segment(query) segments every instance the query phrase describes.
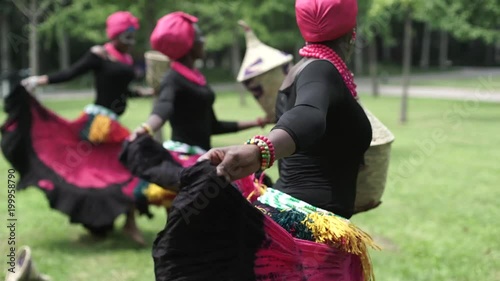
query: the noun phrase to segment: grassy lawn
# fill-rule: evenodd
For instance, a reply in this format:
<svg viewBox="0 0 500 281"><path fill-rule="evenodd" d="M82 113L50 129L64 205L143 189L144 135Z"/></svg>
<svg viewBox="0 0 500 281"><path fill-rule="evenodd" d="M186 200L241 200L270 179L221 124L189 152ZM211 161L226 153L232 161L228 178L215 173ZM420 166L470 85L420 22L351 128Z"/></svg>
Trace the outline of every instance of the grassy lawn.
<svg viewBox="0 0 500 281"><path fill-rule="evenodd" d="M461 78L451 79L447 78L443 79L425 79L427 80L419 79L413 79L410 85L415 86L440 87L476 89L481 87L489 89L496 92L500 91L500 76L477 76L479 77L467 78Z"/></svg>
<svg viewBox="0 0 500 281"><path fill-rule="evenodd" d="M353 217L352 221L374 236L386 250L372 254L377 280L386 281L500 281L500 207L499 203L500 159L498 123L500 119L500 104L474 104L457 101L411 100L409 122L406 126L398 125L399 100L392 98L378 98L364 97L364 104L393 131L397 138L393 148L389 179L382 205L376 210ZM94 242L87 238L82 227L69 224L65 216L50 209L42 193L34 188L17 194L16 208L18 218L17 245L30 245L33 249L34 260L40 271L50 275L57 281L109 281L145 281L154 280L150 248L140 249L131 244L119 231L106 241ZM238 94L227 94L217 96L216 111L219 118L253 119L260 112L256 104L249 98L247 107L238 106ZM133 128L145 119L151 107L149 100L133 101L123 121L128 127ZM140 218L139 223L150 243L165 224L165 213L156 208L154 219ZM52 101L45 104L63 116L74 119L87 101ZM213 142L216 146L236 144L263 130L257 129L232 135L214 137ZM6 228L2 226L0 235L3 271L7 246L5 242ZM7 175L8 164L2 159L0 163L0 175ZM5 188L1 193L0 198L5 203ZM115 224L121 228L123 217ZM270 172L276 180L276 169ZM4 121L5 115L1 112L0 117ZM166 128L166 137L170 135Z"/></svg>

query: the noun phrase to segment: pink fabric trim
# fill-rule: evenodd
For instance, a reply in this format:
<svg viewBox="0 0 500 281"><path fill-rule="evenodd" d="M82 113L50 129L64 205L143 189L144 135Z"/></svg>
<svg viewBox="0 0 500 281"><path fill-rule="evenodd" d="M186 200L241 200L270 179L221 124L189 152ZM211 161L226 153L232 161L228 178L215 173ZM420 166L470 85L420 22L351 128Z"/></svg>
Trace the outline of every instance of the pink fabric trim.
<svg viewBox="0 0 500 281"><path fill-rule="evenodd" d="M18 124L17 121L12 121L7 124L6 123L5 130L5 131L10 132L11 132L17 129Z"/></svg>
<svg viewBox="0 0 500 281"><path fill-rule="evenodd" d="M203 74L196 69L191 69L182 64L178 62L174 61L171 65L171 68L179 73L187 79L192 82L197 84L201 86L205 86L207 84L206 79Z"/></svg>
<svg viewBox="0 0 500 281"><path fill-rule="evenodd" d="M46 165L69 183L82 188L105 188L112 184L122 183L126 182L132 178L130 172L117 160L122 147L122 143L117 143L93 145L90 142L81 140L78 136L87 121L87 115L84 115L76 120L70 122L41 107L32 107L32 119L31 137L33 148L39 159Z"/></svg>
<svg viewBox="0 0 500 281"><path fill-rule="evenodd" d="M199 157L201 157L202 156L198 154L196 155L185 155L181 153L173 151L167 150L172 156L176 162L177 162L183 166L184 168L189 167L195 164Z"/></svg>
<svg viewBox="0 0 500 281"><path fill-rule="evenodd" d="M138 179L140 178L134 177L127 185L122 188L122 192L127 196L132 197L134 197L134 193L135 189L140 182L142 180Z"/></svg>
<svg viewBox="0 0 500 281"><path fill-rule="evenodd" d="M45 180L40 180L38 181L38 185L39 187L44 189L48 191L52 191L54 188L54 183L52 181L43 179Z"/></svg>
<svg viewBox="0 0 500 281"><path fill-rule="evenodd" d="M129 54L123 53L117 50L115 46L111 43L107 42L104 46L107 52L107 53L120 62L127 65L131 65L133 64L133 60L131 56Z"/></svg>
<svg viewBox="0 0 500 281"><path fill-rule="evenodd" d="M341 281L363 281L363 271L361 261L359 257L325 245L309 241L293 238L286 230L282 228L266 215L264 223L264 229L268 237L262 248L256 253L255 267L255 273L259 280L268 281L274 280L275 273L279 272L280 276L283 280L297 280L320 281L330 280Z"/></svg>

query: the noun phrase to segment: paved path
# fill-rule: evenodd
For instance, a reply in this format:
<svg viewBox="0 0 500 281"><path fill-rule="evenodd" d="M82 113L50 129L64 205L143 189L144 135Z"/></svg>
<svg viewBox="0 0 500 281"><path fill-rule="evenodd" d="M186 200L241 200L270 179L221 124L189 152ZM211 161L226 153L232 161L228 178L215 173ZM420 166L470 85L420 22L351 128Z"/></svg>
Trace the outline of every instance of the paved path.
<svg viewBox="0 0 500 281"><path fill-rule="evenodd" d="M479 85L477 89L458 88L448 87L411 86L409 93L410 97L415 98L429 98L459 100L472 100L486 102L500 102L500 89ZM500 68L464 68L459 70L441 73L434 73L416 74L412 75L412 80L451 79L482 77L492 76L493 77L500 77ZM42 100L65 99L86 99L93 96L93 90L74 90L52 91L48 93L49 89L45 89L39 89L37 96ZM393 76L389 77L381 77L384 84L380 85L380 92L382 96L401 96L402 92L402 87L394 84L400 82L401 76ZM215 92L225 92L234 91L232 92L246 91L242 85L238 83L224 83L212 85ZM365 77L356 78L359 93L367 93L371 92L370 78Z"/></svg>
<svg viewBox="0 0 500 281"><path fill-rule="evenodd" d="M459 88L412 86L409 92L409 96L412 98L429 98L451 100L470 100L484 102L493 102L500 103L500 89L491 89L478 87L478 89L467 89ZM381 85L379 90L382 96L395 96L400 97L402 94L402 86L385 85ZM371 85L362 84L358 86L358 92L363 93L371 93Z"/></svg>

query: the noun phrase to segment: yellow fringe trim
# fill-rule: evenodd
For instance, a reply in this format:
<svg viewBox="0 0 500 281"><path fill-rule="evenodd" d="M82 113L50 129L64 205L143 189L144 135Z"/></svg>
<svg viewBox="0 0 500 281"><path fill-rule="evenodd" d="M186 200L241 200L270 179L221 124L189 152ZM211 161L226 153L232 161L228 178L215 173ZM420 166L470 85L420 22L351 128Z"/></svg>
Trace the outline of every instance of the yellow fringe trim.
<svg viewBox="0 0 500 281"><path fill-rule="evenodd" d="M167 208L171 208L172 204L173 201L177 194L177 193L161 187L155 184L149 184L148 186L143 192L146 197L150 203L157 205L163 206Z"/></svg>
<svg viewBox="0 0 500 281"><path fill-rule="evenodd" d="M267 186L263 184L259 184L258 180L256 178L254 184L255 188L246 198L249 202L253 195L254 196L257 192L258 194L257 198L263 195L267 190Z"/></svg>
<svg viewBox="0 0 500 281"><path fill-rule="evenodd" d="M88 139L93 143L101 143L105 142L109 134L112 120L108 116L97 114L94 118L90 127Z"/></svg>
<svg viewBox="0 0 500 281"><path fill-rule="evenodd" d="M371 236L363 231L347 220L338 217L333 215L325 214L316 212L309 214L303 222L311 231L317 243L321 243L338 248L346 252L359 256L363 267L365 281L375 281L372 265L367 246L380 251L380 247L376 245Z"/></svg>

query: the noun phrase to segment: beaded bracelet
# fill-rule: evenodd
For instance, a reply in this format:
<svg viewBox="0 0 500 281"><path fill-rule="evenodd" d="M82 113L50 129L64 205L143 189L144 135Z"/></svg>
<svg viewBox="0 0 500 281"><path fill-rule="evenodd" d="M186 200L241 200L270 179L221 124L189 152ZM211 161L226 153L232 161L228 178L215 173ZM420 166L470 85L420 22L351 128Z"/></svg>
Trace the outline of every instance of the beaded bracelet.
<svg viewBox="0 0 500 281"><path fill-rule="evenodd" d="M150 125L146 123L142 123L144 124L141 124L141 128L142 127L146 130L149 135L153 136L154 134L152 129Z"/></svg>
<svg viewBox="0 0 500 281"><path fill-rule="evenodd" d="M275 154L274 147L270 141L265 137L261 136L257 136L253 138L248 140L245 144L257 145L260 151L261 157L261 169L262 171L269 168L273 165L275 158Z"/></svg>
<svg viewBox="0 0 500 281"><path fill-rule="evenodd" d="M261 126L259 127L264 128L266 124L265 120L261 118L257 118L257 122L258 126Z"/></svg>
<svg viewBox="0 0 500 281"><path fill-rule="evenodd" d="M254 138L247 140L246 144L255 145L257 145L260 151L261 159L261 170L264 170L270 167L269 165L270 161L270 156L269 149L265 142Z"/></svg>
<svg viewBox="0 0 500 281"><path fill-rule="evenodd" d="M265 142L269 149L270 159L269 167L270 167L274 164L275 160L275 149L272 143L267 137L260 135L253 137L255 138Z"/></svg>

